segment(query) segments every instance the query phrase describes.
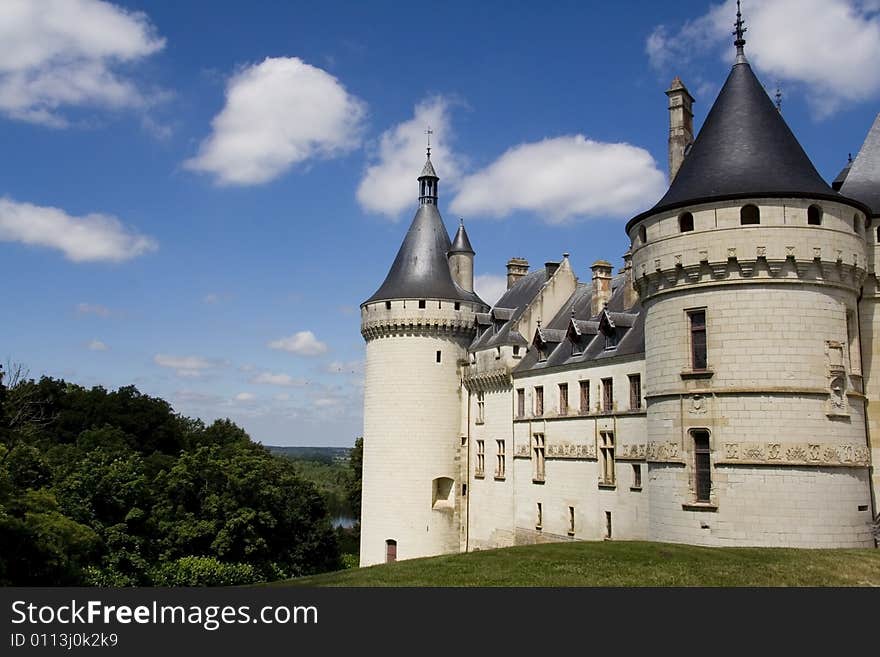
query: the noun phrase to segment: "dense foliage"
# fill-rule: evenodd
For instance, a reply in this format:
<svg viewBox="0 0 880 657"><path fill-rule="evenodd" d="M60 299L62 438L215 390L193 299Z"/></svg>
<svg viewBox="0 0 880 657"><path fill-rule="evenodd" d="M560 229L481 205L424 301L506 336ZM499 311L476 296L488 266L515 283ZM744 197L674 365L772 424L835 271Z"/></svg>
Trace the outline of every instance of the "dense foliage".
<svg viewBox="0 0 880 657"><path fill-rule="evenodd" d="M56 379L26 380L17 374L0 381L0 585L196 585L241 584L321 572L341 567L339 548L324 499L316 486L299 475L293 462L271 454L228 419L210 425L176 414L166 401L144 395L131 385L112 392L99 387L88 389Z"/></svg>

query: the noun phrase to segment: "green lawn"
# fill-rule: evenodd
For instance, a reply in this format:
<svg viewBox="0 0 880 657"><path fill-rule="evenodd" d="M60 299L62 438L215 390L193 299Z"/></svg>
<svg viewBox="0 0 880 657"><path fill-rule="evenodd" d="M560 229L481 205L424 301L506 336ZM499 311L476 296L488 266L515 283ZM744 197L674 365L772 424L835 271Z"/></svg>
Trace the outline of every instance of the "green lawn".
<svg viewBox="0 0 880 657"><path fill-rule="evenodd" d="M609 541L605 542L572 542L524 546L405 561L393 564L353 569L273 583L272 586L817 586L880 586L880 549L811 550L776 548L710 548L647 542Z"/></svg>

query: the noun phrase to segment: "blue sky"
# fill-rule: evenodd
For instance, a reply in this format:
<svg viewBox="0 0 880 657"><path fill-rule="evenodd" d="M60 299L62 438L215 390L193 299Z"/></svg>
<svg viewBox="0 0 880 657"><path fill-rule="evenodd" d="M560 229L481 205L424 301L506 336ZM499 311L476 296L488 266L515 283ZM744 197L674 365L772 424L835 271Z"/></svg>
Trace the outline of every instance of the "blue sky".
<svg viewBox="0 0 880 657"><path fill-rule="evenodd" d="M507 259L518 255L538 266L567 252L582 279L598 257L618 262L626 248L625 221L653 204L665 189L668 119L664 91L677 73L696 97L695 122L700 125L732 64L733 3L450 2L423 6L393 2L345 3L47 0L3 0L0 13L0 252L6 276L0 359L23 364L31 373L111 388L134 383L143 393L165 397L182 413L206 419L229 416L265 444L350 445L361 431L363 346L357 307L385 277L416 207L416 177L424 159L424 129L431 124L443 213L450 230L464 217L475 250L479 293L497 293ZM880 3L876 0L769 0L745 5L747 55L767 89L783 91L783 114L820 172L830 181L860 145L880 106Z"/></svg>

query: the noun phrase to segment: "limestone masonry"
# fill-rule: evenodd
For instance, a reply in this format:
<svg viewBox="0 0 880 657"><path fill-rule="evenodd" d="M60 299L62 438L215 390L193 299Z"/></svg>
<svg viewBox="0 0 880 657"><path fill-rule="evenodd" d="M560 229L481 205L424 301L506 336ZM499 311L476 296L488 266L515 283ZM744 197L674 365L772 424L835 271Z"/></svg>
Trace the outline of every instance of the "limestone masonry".
<svg viewBox="0 0 880 657"><path fill-rule="evenodd" d="M739 32L735 65L695 139L690 95L679 77L670 86L669 190L654 207L628 221L629 248L617 273L609 262L596 261L586 282L580 282L567 256L534 269L517 257L508 262L508 290L491 309L473 290L475 252L462 224L451 241L438 209L438 178L429 155L419 179L419 208L386 280L361 307L361 326L366 345L361 564L544 541L642 539L717 546L873 547L880 479L872 466L880 457L880 295L875 264L880 246L880 114L857 156L830 186L821 178L749 67Z"/></svg>

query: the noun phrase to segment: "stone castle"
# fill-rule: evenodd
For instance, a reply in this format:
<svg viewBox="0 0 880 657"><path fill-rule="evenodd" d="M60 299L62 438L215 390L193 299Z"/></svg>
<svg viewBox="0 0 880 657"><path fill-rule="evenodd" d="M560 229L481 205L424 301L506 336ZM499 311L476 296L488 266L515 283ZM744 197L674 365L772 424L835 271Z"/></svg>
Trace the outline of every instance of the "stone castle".
<svg viewBox="0 0 880 657"><path fill-rule="evenodd" d="M438 209L438 178L429 157L419 177L419 208L384 283L361 307L361 327L366 346L361 564L544 541L638 539L716 546L872 547L880 480L871 465L880 459L880 293L875 265L880 253L880 115L858 154L830 186L822 179L755 76L745 56L741 20L737 20L736 61L695 140L691 96L677 77L668 91L670 186L661 201L626 224L630 247L618 272L606 260L594 263L590 282L579 282L567 255L532 271L522 258L509 260L506 292L491 309L473 292L474 251L462 224L451 242Z"/></svg>

